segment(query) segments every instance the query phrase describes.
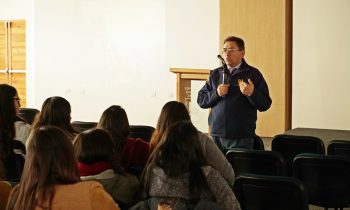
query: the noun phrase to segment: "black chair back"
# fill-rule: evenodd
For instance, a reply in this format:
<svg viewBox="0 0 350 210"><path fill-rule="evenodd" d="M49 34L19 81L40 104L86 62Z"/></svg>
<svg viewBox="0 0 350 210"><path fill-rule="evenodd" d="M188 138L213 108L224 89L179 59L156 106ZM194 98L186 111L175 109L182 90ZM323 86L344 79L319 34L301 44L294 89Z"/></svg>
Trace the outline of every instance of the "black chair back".
<svg viewBox="0 0 350 210"><path fill-rule="evenodd" d="M40 111L36 109L32 108L20 108L19 111L19 116L25 120L28 122L26 123L32 124L36 116Z"/></svg>
<svg viewBox="0 0 350 210"><path fill-rule="evenodd" d="M257 150L239 149L233 149L226 152L226 157L231 164L234 170L236 175L240 175L244 173L250 173L264 175L271 175L282 176L286 175L286 171L285 162L283 158L279 153L272 151Z"/></svg>
<svg viewBox="0 0 350 210"><path fill-rule="evenodd" d="M350 159L342 156L330 156L315 154L299 154L294 158L293 166L294 176L303 182L304 185L307 190L310 204L327 208L341 208L350 206Z"/></svg>
<svg viewBox="0 0 350 210"><path fill-rule="evenodd" d="M24 155L26 154L26 148L25 146L21 141L17 140L12 140L11 143L12 143L12 147L15 152L16 153L20 153Z"/></svg>
<svg viewBox="0 0 350 210"><path fill-rule="evenodd" d="M82 132L89 129L96 128L97 124L97 122L88 122L78 121L74 121L71 123L74 129L79 132Z"/></svg>
<svg viewBox="0 0 350 210"><path fill-rule="evenodd" d="M4 164L5 165L6 173L6 181L8 181L12 183L18 183L20 180L23 170L23 168L25 160L24 155L14 153L7 157Z"/></svg>
<svg viewBox="0 0 350 210"><path fill-rule="evenodd" d="M273 152L274 151L279 152L284 158L286 162L287 171L287 175L292 177L293 173L292 166L294 157L298 154L303 153L308 153L325 154L325 149L324 144L321 139L317 138L318 137L306 136L299 136L289 135L281 134L283 135L278 135L273 138L271 147Z"/></svg>
<svg viewBox="0 0 350 210"><path fill-rule="evenodd" d="M243 175L236 178L233 186L234 192L237 198L241 205L242 210L305 210L309 209L308 204L308 199L307 194L303 185L300 181L292 177L272 176L260 175L246 174L248 175Z"/></svg>
<svg viewBox="0 0 350 210"><path fill-rule="evenodd" d="M256 150L265 150L264 144L262 139L260 139L262 138L256 135L254 138L254 142L253 149Z"/></svg>
<svg viewBox="0 0 350 210"><path fill-rule="evenodd" d="M151 126L141 125L130 125L130 132L129 137L132 138L139 138L147 142L149 142L152 136L153 131L154 133L155 128Z"/></svg>
<svg viewBox="0 0 350 210"><path fill-rule="evenodd" d="M350 141L344 140L334 140L330 142L327 148L327 154L330 155L336 155L345 156L350 158Z"/></svg>

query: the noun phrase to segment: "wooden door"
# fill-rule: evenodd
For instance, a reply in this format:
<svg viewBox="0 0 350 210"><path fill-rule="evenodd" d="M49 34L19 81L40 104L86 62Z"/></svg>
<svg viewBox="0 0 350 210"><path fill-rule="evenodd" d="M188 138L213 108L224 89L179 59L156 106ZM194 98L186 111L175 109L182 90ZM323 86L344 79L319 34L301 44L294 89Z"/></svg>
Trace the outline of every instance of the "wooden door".
<svg viewBox="0 0 350 210"><path fill-rule="evenodd" d="M26 107L26 24L24 20L16 20L12 21L0 21L0 83L6 83L11 85L16 88L21 99L21 103L22 107Z"/></svg>

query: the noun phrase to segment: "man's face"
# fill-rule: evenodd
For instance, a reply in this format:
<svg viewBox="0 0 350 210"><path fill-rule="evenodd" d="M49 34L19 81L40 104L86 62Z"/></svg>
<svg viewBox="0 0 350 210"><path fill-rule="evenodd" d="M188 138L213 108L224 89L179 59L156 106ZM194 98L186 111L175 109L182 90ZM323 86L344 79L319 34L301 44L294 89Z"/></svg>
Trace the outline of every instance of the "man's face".
<svg viewBox="0 0 350 210"><path fill-rule="evenodd" d="M236 66L241 63L242 59L244 56L245 52L244 50L240 51L236 43L231 41L227 41L223 46L222 53L224 59L227 65L232 68Z"/></svg>

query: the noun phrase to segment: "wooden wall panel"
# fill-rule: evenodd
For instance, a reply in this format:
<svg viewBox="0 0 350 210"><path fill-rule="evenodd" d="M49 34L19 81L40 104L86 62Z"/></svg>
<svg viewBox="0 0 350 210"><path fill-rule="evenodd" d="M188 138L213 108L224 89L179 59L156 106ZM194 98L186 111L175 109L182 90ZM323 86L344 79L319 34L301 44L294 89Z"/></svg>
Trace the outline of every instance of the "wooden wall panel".
<svg viewBox="0 0 350 210"><path fill-rule="evenodd" d="M287 90L286 79L289 75L286 75L286 65L287 61L286 56L287 49L286 44L291 33L286 30L290 23L286 21L287 13L288 4L289 0L220 0L220 47L225 38L230 35L234 35L240 37L245 41L246 47L246 54L245 56L247 63L258 68L264 76L269 86L271 98L273 102L271 108L265 113L259 113L256 131L258 135L266 137L271 137L277 134L283 133L291 125L286 123L290 121L290 111L286 102L290 103L290 100L287 100L288 95L286 95Z"/></svg>
<svg viewBox="0 0 350 210"><path fill-rule="evenodd" d="M7 50L6 45L7 41L7 37L6 22L4 21L0 21L0 70L6 70L6 62L7 56L6 52Z"/></svg>
<svg viewBox="0 0 350 210"><path fill-rule="evenodd" d="M10 39L10 50L11 48L10 57L11 69L14 70L25 70L26 68L26 28L25 21L12 21L10 27L10 34L11 32Z"/></svg>
<svg viewBox="0 0 350 210"><path fill-rule="evenodd" d="M10 82L9 83L17 89L19 97L20 97L21 101L20 100L21 104L22 107L26 107L26 74L24 73L11 73L9 78Z"/></svg>

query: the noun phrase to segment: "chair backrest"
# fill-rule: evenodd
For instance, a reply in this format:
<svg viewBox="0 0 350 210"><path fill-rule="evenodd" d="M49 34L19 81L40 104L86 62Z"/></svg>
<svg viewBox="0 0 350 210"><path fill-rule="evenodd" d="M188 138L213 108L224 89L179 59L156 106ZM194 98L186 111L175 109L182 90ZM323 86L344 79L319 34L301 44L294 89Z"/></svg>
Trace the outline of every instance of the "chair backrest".
<svg viewBox="0 0 350 210"><path fill-rule="evenodd" d="M96 128L97 124L97 122L88 122L78 121L74 121L71 123L74 129L76 129L76 131L81 132L82 132L89 129Z"/></svg>
<svg viewBox="0 0 350 210"><path fill-rule="evenodd" d="M16 183L19 182L20 179L23 171L23 168L25 160L24 155L14 153L9 156L8 156L4 162L5 167L6 171L6 181L8 181L12 183Z"/></svg>
<svg viewBox="0 0 350 210"><path fill-rule="evenodd" d="M226 152L226 157L231 164L234 170L236 175L239 175L243 173L250 173L264 175L273 175L282 176L286 175L286 170L285 163L283 157L279 153L272 151L257 150L239 149L233 149Z"/></svg>
<svg viewBox="0 0 350 210"><path fill-rule="evenodd" d="M343 156L350 157L350 141L344 140L334 140L330 142L327 148L327 154L330 155L338 155Z"/></svg>
<svg viewBox="0 0 350 210"><path fill-rule="evenodd" d="M15 153L20 153L24 155L26 154L26 148L25 146L21 141L17 140L12 140L11 143L12 143L12 147Z"/></svg>
<svg viewBox="0 0 350 210"><path fill-rule="evenodd" d="M350 206L350 158L339 156L330 156L315 154L300 154L295 157L293 164L293 168L294 176L303 182L304 185L307 190L310 203L311 204L328 208L337 208Z"/></svg>
<svg viewBox="0 0 350 210"><path fill-rule="evenodd" d="M130 132L129 137L132 138L140 138L145 141L149 142L151 138L153 131L154 133L155 128L151 126L141 125L130 125Z"/></svg>
<svg viewBox="0 0 350 210"><path fill-rule="evenodd" d="M248 174L246 175L239 176L235 179L233 187L234 191L237 198L241 205L242 210L298 210L305 210L309 209L308 204L308 199L307 194L303 185L300 181L292 177L273 176L259 175Z"/></svg>
<svg viewBox="0 0 350 210"><path fill-rule="evenodd" d="M303 153L308 153L325 154L325 149L324 144L321 139L311 136L299 136L289 135L281 134L283 135L278 135L273 138L271 147L273 152L274 151L279 152L284 158L286 162L287 172L288 177L293 175L293 173L292 166L294 157L298 154Z"/></svg>
<svg viewBox="0 0 350 210"><path fill-rule="evenodd" d="M19 116L24 119L30 124L32 124L35 118L35 117L40 111L36 109L32 108L20 108L19 111Z"/></svg>
<svg viewBox="0 0 350 210"><path fill-rule="evenodd" d="M254 142L253 149L256 150L265 150L264 144L262 139L257 134L254 138Z"/></svg>

